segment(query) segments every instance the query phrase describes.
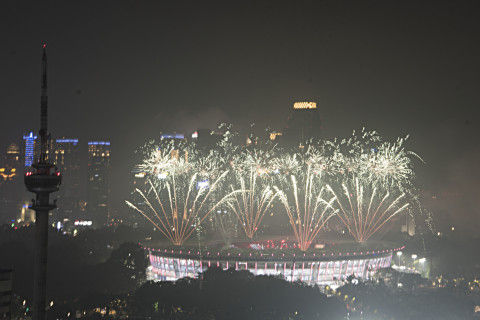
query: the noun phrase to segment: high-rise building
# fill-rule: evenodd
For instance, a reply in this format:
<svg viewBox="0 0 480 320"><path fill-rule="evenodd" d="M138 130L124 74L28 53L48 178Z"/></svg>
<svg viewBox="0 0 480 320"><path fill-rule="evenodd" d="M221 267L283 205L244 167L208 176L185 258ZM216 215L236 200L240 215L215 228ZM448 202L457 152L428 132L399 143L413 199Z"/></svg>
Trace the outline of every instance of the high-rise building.
<svg viewBox="0 0 480 320"><path fill-rule="evenodd" d="M8 165L19 169L20 167L20 148L17 144L13 143L8 146L6 153L6 158L5 156L6 164Z"/></svg>
<svg viewBox="0 0 480 320"><path fill-rule="evenodd" d="M16 219L19 213L22 195L24 194L22 186L21 173L23 173L21 160L20 159L20 149L14 142L8 146L5 156L0 163L0 224L10 222Z"/></svg>
<svg viewBox="0 0 480 320"><path fill-rule="evenodd" d="M147 180L145 169L141 166L143 165L136 164L138 165L134 165L133 169L131 171L132 180L131 181L132 186L132 190L138 189L137 188L143 192L147 191L146 190Z"/></svg>
<svg viewBox="0 0 480 320"><path fill-rule="evenodd" d="M110 142L106 141L90 141L88 144L88 160L87 175L88 179L87 184L87 209L94 223L95 227L101 227L107 224L110 218L109 206L110 190Z"/></svg>
<svg viewBox="0 0 480 320"><path fill-rule="evenodd" d="M21 168L20 155L20 149L15 143L11 143L8 147L6 151L5 157L1 164L0 173L0 177L1 175L3 181L12 181L17 179L19 173Z"/></svg>
<svg viewBox="0 0 480 320"><path fill-rule="evenodd" d="M132 202L139 208L145 208L147 205L145 201L140 197L134 194L137 189L146 194L148 190L149 186L146 171L141 164L135 164L130 172L130 189ZM137 226L140 220L142 225L146 221L136 219L136 215L130 215L122 219L128 223L132 223ZM162 173L158 173L161 175ZM148 225L147 223L144 225Z"/></svg>
<svg viewBox="0 0 480 320"><path fill-rule="evenodd" d="M24 145L24 156L25 162L24 160L25 167L30 167L34 162L35 158L36 142L37 136L32 133L34 132L29 132L31 133L26 134L23 135Z"/></svg>
<svg viewBox="0 0 480 320"><path fill-rule="evenodd" d="M59 214L64 216L60 218L77 218L79 203L81 197L80 186L80 159L78 139L69 139L65 138L56 139L52 146L51 155L51 160L53 164L55 164L63 176L62 187L58 194Z"/></svg>
<svg viewBox="0 0 480 320"><path fill-rule="evenodd" d="M306 144L311 139L318 140L321 136L322 127L321 124L321 119L316 102L294 102L292 113L288 121L287 128L285 128L281 141L293 147L300 147Z"/></svg>

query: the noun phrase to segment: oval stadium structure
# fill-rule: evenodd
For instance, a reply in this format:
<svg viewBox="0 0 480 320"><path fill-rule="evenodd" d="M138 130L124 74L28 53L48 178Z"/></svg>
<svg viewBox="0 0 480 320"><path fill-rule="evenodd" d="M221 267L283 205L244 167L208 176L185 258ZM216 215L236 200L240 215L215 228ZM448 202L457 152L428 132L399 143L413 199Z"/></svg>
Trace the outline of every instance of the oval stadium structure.
<svg viewBox="0 0 480 320"><path fill-rule="evenodd" d="M357 245L350 248L341 247L346 251L339 252L336 246L321 250L310 250L305 253L298 250L284 250L278 249L272 250L254 249L250 246L247 250L213 250L195 251L179 248L168 248L149 246L141 246L147 251L150 263L148 274L149 280L160 281L174 281L186 277L196 278L209 267L216 266L226 269L233 268L237 270L247 270L256 275L268 275L280 277L288 281L300 281L310 285L335 286L344 281L349 275L353 275L358 279L369 280L378 269L390 267L392 259L394 253L405 248L392 245L380 247L376 246L375 250L362 249L360 252Z"/></svg>

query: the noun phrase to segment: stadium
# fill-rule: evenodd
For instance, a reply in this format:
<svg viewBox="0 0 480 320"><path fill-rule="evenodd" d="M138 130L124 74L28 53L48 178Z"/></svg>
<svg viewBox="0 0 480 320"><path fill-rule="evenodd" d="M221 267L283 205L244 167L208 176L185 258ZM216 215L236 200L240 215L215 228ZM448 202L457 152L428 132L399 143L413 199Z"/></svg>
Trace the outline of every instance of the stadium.
<svg viewBox="0 0 480 320"><path fill-rule="evenodd" d="M410 188L415 178L411 158L415 155L404 148L405 137L394 142L383 142L376 132L363 131L347 139L322 140L308 146L307 150L297 148L278 151L273 144L245 145L233 143L235 135L226 127L219 143L207 153L186 142L182 145L174 141L160 141L157 146L147 149L142 167L145 173L135 192L135 201L126 201L128 206L146 218L169 244L148 242L142 245L148 253L151 265L148 271L150 279L174 281L186 277L196 278L209 267L216 266L226 269L245 270L257 275L273 275L292 282L300 281L312 285L338 285L351 275L364 280L370 279L378 269L390 267L394 253L403 249L400 245L374 240L394 224L399 215L414 212L418 203ZM223 243L207 243L200 238L211 240L229 239ZM244 242L231 240L241 238L251 239ZM300 104L299 110L313 106Z"/></svg>
<svg viewBox="0 0 480 320"><path fill-rule="evenodd" d="M345 281L348 276L353 275L357 278L367 280L371 278L379 268L390 267L394 252L405 249L390 243L374 243L372 250L360 246L356 243L325 244L317 244L314 249L304 252L294 248L288 248L284 241L277 243L270 240L249 244L239 243L234 244L228 249L223 249L219 246L213 245L202 250L185 247L184 248L148 245L143 245L142 248L147 251L150 263L148 280L161 281L174 281L186 277L195 278L210 267L216 266L225 269L246 270L256 275L267 275L280 277L286 281L295 282L300 281L309 285L330 286L334 287Z"/></svg>

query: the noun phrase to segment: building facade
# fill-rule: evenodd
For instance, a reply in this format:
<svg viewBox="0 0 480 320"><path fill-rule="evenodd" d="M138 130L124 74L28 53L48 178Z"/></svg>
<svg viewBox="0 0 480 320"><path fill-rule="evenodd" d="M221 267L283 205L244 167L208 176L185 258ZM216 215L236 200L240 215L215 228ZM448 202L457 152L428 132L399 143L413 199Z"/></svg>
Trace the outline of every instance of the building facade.
<svg viewBox="0 0 480 320"><path fill-rule="evenodd" d="M94 224L94 227L98 228L108 224L110 217L110 208L109 204L110 200L110 142L106 141L90 141L88 144L88 155L87 178L87 215L89 215Z"/></svg>
<svg viewBox="0 0 480 320"><path fill-rule="evenodd" d="M175 281L184 277L196 278L209 267L216 266L225 269L246 270L256 275L266 275L280 277L287 281L293 282L300 281L309 285L331 286L336 287L344 283L349 275L365 280L370 279L378 269L390 267L394 253L405 247L364 252L339 253L307 254L300 253L296 256L291 253L265 253L257 252L233 255L217 252L210 252L204 253L178 250L178 251L158 249L143 247L148 252L150 263L148 274L149 280L158 281Z"/></svg>
<svg viewBox="0 0 480 320"><path fill-rule="evenodd" d="M321 119L316 102L309 102L295 102L293 106L292 113L288 121L287 125L280 140L287 145L294 147L300 147L305 145L311 139L318 140L321 136L322 126Z"/></svg>
<svg viewBox="0 0 480 320"><path fill-rule="evenodd" d="M24 165L25 167L29 167L34 163L36 152L35 154L36 148L36 144L37 136L32 133L34 132L32 132L23 135L24 149Z"/></svg>
<svg viewBox="0 0 480 320"><path fill-rule="evenodd" d="M63 175L62 187L58 193L56 194L58 198L58 208L57 212L61 217L58 218L70 218L68 219L78 218L79 212L79 203L81 198L80 181L80 160L79 141L75 138L64 138L54 140L51 149L51 162L56 165L58 169Z"/></svg>
<svg viewBox="0 0 480 320"><path fill-rule="evenodd" d="M14 220L17 219L20 211L22 198L25 194L23 187L22 175L23 171L23 165L20 153L20 148L17 144L13 143L8 146L8 147L4 156L0 164L0 204L1 208L0 213L0 224L5 223L10 223Z"/></svg>

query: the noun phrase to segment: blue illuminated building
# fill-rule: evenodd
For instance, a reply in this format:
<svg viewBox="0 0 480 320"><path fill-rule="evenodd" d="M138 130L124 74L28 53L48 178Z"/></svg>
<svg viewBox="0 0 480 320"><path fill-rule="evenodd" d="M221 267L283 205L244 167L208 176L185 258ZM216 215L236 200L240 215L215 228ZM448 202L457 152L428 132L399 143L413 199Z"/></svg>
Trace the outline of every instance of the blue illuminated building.
<svg viewBox="0 0 480 320"><path fill-rule="evenodd" d="M24 135L23 138L25 142L25 167L29 167L33 164L34 160L35 152L35 141L38 137L32 133L34 132L30 132L28 135Z"/></svg>
<svg viewBox="0 0 480 320"><path fill-rule="evenodd" d="M92 141L87 143L89 144L87 145L91 146L95 145L106 146L110 146L110 142L106 141Z"/></svg>
<svg viewBox="0 0 480 320"><path fill-rule="evenodd" d="M78 139L56 139L56 143L72 143L75 147L78 143Z"/></svg>
<svg viewBox="0 0 480 320"><path fill-rule="evenodd" d="M174 133L172 134L161 134L161 138L164 139L184 139L184 134Z"/></svg>

